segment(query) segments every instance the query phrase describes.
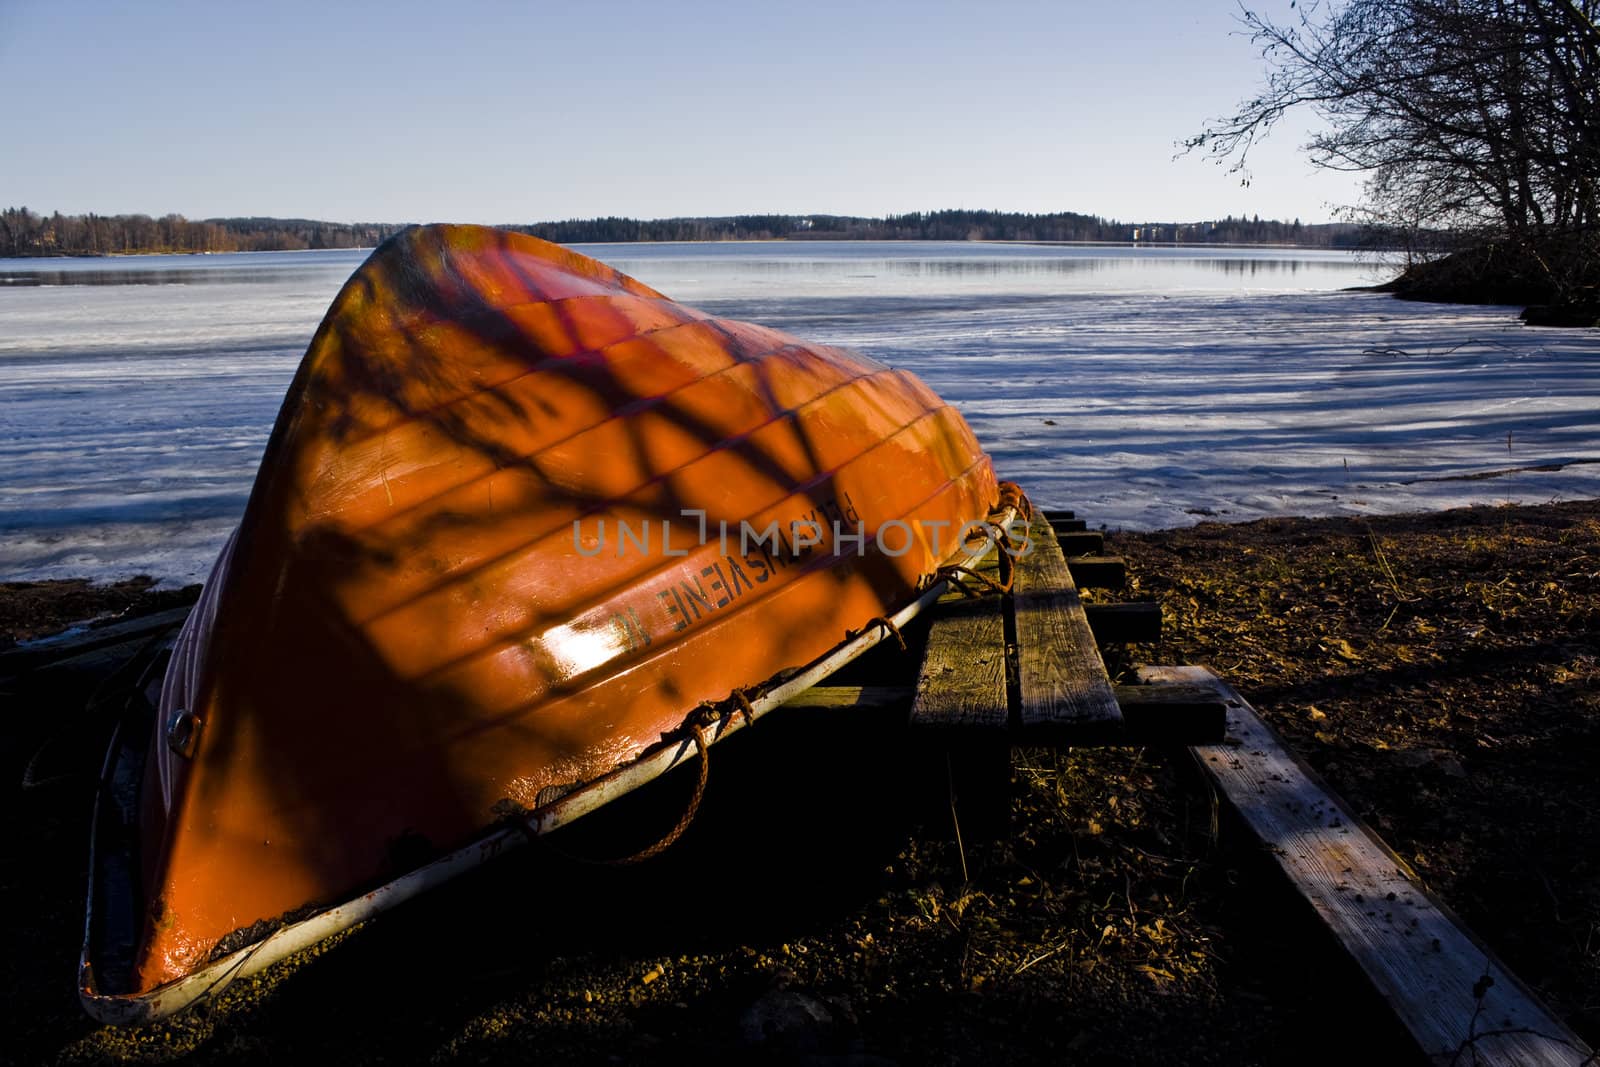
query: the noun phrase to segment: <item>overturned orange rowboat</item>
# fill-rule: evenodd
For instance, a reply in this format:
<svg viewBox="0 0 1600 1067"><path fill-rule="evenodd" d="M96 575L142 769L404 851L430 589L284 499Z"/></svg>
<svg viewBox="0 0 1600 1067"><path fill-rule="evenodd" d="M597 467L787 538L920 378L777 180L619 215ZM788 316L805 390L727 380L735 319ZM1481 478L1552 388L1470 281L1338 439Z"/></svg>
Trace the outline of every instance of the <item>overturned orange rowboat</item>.
<svg viewBox="0 0 1600 1067"><path fill-rule="evenodd" d="M692 310L595 261L531 238L475 226L410 229L379 248L337 295L289 390L239 529L221 554L199 603L147 685L147 715L127 717L109 753L97 809L80 994L91 1015L119 1023L160 1017L637 787L780 704L876 643L941 593L941 569L971 561L990 546L982 520L1007 520L991 464L961 417L914 377L853 353Z"/></svg>

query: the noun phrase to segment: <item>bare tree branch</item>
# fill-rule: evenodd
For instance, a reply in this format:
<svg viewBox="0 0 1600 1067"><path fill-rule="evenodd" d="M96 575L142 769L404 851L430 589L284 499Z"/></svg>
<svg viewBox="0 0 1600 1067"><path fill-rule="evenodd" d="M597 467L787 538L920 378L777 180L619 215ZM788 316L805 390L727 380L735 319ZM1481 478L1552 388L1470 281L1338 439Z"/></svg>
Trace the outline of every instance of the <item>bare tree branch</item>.
<svg viewBox="0 0 1600 1067"><path fill-rule="evenodd" d="M1425 226L1526 241L1596 230L1600 222L1600 0L1346 0L1305 5L1288 25L1241 7L1240 21L1266 63L1266 81L1260 92L1183 143L1186 151L1203 153L1244 174L1253 148L1292 112L1310 112L1326 127L1304 146L1316 166L1368 175L1360 215L1412 233Z"/></svg>

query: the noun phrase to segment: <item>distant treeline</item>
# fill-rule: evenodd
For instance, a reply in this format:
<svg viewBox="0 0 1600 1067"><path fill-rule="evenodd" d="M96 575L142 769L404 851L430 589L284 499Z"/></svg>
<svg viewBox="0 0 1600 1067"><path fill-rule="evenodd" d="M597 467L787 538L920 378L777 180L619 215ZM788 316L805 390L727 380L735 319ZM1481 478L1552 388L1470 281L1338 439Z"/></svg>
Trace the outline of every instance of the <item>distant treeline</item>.
<svg viewBox="0 0 1600 1067"><path fill-rule="evenodd" d="M1360 227L1346 224L1305 225L1300 222L1237 218L1193 223L1127 223L1074 213L1033 214L952 210L873 218L827 215L752 215L641 220L612 217L516 225L504 227L561 243L750 240L762 239L829 240L956 240L1234 244L1286 244L1320 247L1352 247L1365 242ZM0 257L258 251L372 247L404 227L400 224L345 223L255 217L189 220L182 216L37 214L23 207L0 211Z"/></svg>
<svg viewBox="0 0 1600 1067"><path fill-rule="evenodd" d="M1310 225L1294 222L1227 217L1221 220L1191 223L1128 223L1075 213L1029 214L986 211L948 210L874 218L826 215L757 215L639 220L613 217L540 223L510 228L561 243L620 241L686 241L760 239L931 240L1287 244L1333 247L1354 246L1360 242L1359 227L1344 224Z"/></svg>
<svg viewBox="0 0 1600 1067"><path fill-rule="evenodd" d="M0 257L300 250L305 249L371 247L405 227L394 224L347 224L298 219L234 218L193 221L173 213L156 219L146 215L40 215L22 207L0 211Z"/></svg>

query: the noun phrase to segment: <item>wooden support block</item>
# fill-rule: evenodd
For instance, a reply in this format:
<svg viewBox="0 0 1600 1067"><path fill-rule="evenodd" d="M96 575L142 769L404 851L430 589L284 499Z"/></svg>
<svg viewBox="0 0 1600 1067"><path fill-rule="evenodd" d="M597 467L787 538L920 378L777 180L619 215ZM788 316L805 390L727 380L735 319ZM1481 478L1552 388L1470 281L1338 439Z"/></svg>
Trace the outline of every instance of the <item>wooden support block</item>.
<svg viewBox="0 0 1600 1067"><path fill-rule="evenodd" d="M1126 569L1124 559L1116 556L1078 556L1067 561L1073 581L1079 586L1086 588L1097 588L1114 589L1123 587L1126 580Z"/></svg>
<svg viewBox="0 0 1600 1067"><path fill-rule="evenodd" d="M1063 533L1057 530L1057 538L1063 552L1069 559L1079 556L1100 554L1104 548L1104 534L1097 532L1073 532Z"/></svg>
<svg viewBox="0 0 1600 1067"><path fill-rule="evenodd" d="M1063 533L1082 532L1087 529L1087 521L1082 519L1067 519L1063 520L1051 520L1049 524L1053 531L1059 535Z"/></svg>
<svg viewBox="0 0 1600 1067"><path fill-rule="evenodd" d="M1017 561L1013 590L1016 636L1019 663L1020 725L1027 732L1070 731L1084 741L1098 732L1114 733L1121 729L1121 713L1065 559L1047 523L1037 518L1029 529L1031 550Z"/></svg>
<svg viewBox="0 0 1600 1067"><path fill-rule="evenodd" d="M1141 671L1141 678L1161 682L1211 682L1228 698L1229 744L1194 748L1201 767L1341 945L1357 964L1434 1063L1573 1065L1593 1062L1590 1050L1438 900L1424 888L1406 864L1335 795L1316 773L1298 759L1237 693L1202 667L1161 667Z"/></svg>
<svg viewBox="0 0 1600 1067"><path fill-rule="evenodd" d="M995 593L973 599L955 589L945 594L935 606L924 657L917 679L910 720L917 727L979 727L1004 731L1009 719L1006 672L1005 635L1002 597ZM997 557L993 552L977 569L981 573L998 574Z"/></svg>
<svg viewBox="0 0 1600 1067"><path fill-rule="evenodd" d="M1102 643L1113 642L1139 643L1158 641L1161 633L1161 616L1159 603L1145 601L1117 604L1085 606L1086 616L1097 640Z"/></svg>
<svg viewBox="0 0 1600 1067"><path fill-rule="evenodd" d="M1039 509L1038 514L1042 515L1047 522L1068 521L1076 518L1075 512L1071 510L1055 509Z"/></svg>
<svg viewBox="0 0 1600 1067"><path fill-rule="evenodd" d="M1113 687L1125 724L1125 742L1132 744L1164 744L1185 745L1214 744L1222 741L1226 731L1226 698L1214 685L1190 683L1159 683Z"/></svg>

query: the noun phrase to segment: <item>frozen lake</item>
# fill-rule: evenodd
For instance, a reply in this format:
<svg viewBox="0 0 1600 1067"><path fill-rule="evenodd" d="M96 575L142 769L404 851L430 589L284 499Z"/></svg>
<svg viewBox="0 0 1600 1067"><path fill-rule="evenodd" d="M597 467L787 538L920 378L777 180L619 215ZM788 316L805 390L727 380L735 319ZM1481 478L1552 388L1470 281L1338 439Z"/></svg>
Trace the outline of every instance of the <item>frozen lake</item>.
<svg viewBox="0 0 1600 1067"><path fill-rule="evenodd" d="M1534 502L1600 495L1600 332L1524 328L1507 309L1414 304L1336 290L1377 280L1374 266L1344 253L1275 249L1170 249L971 244L778 243L579 246L673 297L723 315L766 323L817 341L848 345L917 374L964 411L1001 472L1043 504L1074 508L1094 524L1139 529L1279 514L1373 513L1502 501ZM0 260L0 579L151 574L178 583L201 580L242 508L283 393L328 302L367 253L343 251L77 260Z"/></svg>

